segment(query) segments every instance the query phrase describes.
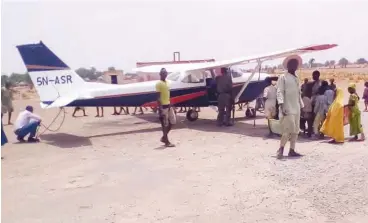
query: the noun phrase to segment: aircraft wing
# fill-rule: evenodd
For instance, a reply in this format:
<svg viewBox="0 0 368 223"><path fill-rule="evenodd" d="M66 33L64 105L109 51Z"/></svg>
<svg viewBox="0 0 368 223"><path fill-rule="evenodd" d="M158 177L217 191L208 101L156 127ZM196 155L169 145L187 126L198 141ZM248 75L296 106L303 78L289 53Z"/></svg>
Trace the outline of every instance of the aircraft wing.
<svg viewBox="0 0 368 223"><path fill-rule="evenodd" d="M158 65L148 66L136 68L132 70L136 72L151 73L158 73L163 66L169 72L187 71L196 70L203 70L212 69L220 67L225 67L242 64L253 63L257 62L258 60L263 61L272 60L286 57L290 55L297 54L299 55L307 53L320 51L329 49L337 46L337 44L324 44L320 45L315 45L304 47L291 49L275 52L253 56L220 61L203 63L180 64Z"/></svg>

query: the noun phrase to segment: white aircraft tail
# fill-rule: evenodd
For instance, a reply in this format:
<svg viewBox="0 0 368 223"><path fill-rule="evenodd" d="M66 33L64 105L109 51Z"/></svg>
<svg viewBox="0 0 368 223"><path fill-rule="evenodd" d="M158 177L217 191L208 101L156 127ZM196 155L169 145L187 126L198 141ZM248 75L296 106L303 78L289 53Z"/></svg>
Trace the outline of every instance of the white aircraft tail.
<svg viewBox="0 0 368 223"><path fill-rule="evenodd" d="M61 60L45 45L41 42L37 44L18 45L17 47L34 85L40 98L42 107L52 106L53 107L59 107L58 104L68 104L77 98L78 91L80 92L82 88L86 88L86 82L73 70L72 70Z"/></svg>

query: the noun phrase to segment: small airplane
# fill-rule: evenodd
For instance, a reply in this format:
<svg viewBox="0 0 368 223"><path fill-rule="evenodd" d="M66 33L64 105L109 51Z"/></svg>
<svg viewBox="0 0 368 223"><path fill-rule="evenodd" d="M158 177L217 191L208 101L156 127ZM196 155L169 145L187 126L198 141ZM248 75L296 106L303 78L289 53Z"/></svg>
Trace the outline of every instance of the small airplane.
<svg viewBox="0 0 368 223"><path fill-rule="evenodd" d="M20 54L40 98L42 108L69 107L75 107L79 106L88 107L117 107L124 106L157 107L157 94L155 90L155 85L157 81L150 81L120 85L100 83L86 82L73 70L61 60L41 41L41 43L21 45L17 46ZM169 74L166 79L169 83L171 93L171 103L177 107L202 107L217 106L216 85L213 84L216 75L215 70L221 67L231 67L235 65L240 65L252 63L258 64L253 71L249 73L237 72L232 69L233 91L235 98L235 103L248 103L254 100L261 95L265 88L270 85L272 80L277 80L277 77L273 77L265 73L260 72L262 63L265 61L282 58L295 54L301 54L315 52L332 48L338 46L335 44L323 44L280 51L261 55L214 62L181 64L157 65L135 68L134 71L145 73L158 73L162 67L165 67ZM198 111L195 109L189 109L186 116L189 121L194 121L198 119ZM254 74L258 71L258 75Z"/></svg>

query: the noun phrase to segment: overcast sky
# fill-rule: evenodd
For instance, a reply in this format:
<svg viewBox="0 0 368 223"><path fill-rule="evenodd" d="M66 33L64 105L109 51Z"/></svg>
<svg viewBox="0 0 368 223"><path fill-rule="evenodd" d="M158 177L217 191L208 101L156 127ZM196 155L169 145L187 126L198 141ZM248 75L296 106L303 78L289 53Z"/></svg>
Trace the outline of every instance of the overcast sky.
<svg viewBox="0 0 368 223"><path fill-rule="evenodd" d="M172 60L172 51L181 51L181 59L193 59L214 58L218 60L269 52L312 44L329 43L337 43L340 47L321 53L306 55L305 60L313 57L320 61L331 59L337 60L344 56L353 61L360 57L368 58L368 30L367 26L368 16L368 1L360 0L314 0L264 1L258 0L250 1L230 0L222 1L210 0L182 1L176 0L158 1L110 1L106 0L96 1L15 1L3 0L1 25L2 63L1 71L6 73L26 71L15 45L20 44L35 43L41 40L50 48L67 64L74 69L93 66L100 70L104 70L111 66L128 71L139 61Z"/></svg>

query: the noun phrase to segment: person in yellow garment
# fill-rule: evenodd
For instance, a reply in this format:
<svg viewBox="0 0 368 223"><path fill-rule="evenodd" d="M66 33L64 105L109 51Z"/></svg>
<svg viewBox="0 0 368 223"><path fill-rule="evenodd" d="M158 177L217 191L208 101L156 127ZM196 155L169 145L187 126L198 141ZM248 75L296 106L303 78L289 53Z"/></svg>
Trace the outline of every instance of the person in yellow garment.
<svg viewBox="0 0 368 223"><path fill-rule="evenodd" d="M331 137L333 139L328 143L344 143L344 97L342 89L337 88L335 96L336 94L335 99L329 108L326 118L320 130L320 132L327 136Z"/></svg>
<svg viewBox="0 0 368 223"><path fill-rule="evenodd" d="M162 68L160 71L160 81L157 82L156 86L156 90L158 94L157 100L158 106L159 115L161 123L163 135L160 141L164 143L166 147L174 147L174 144L171 143L168 138L168 134L171 130L172 126L176 124L176 117L175 112L170 103L170 90L168 82L166 81L167 73L166 69Z"/></svg>

